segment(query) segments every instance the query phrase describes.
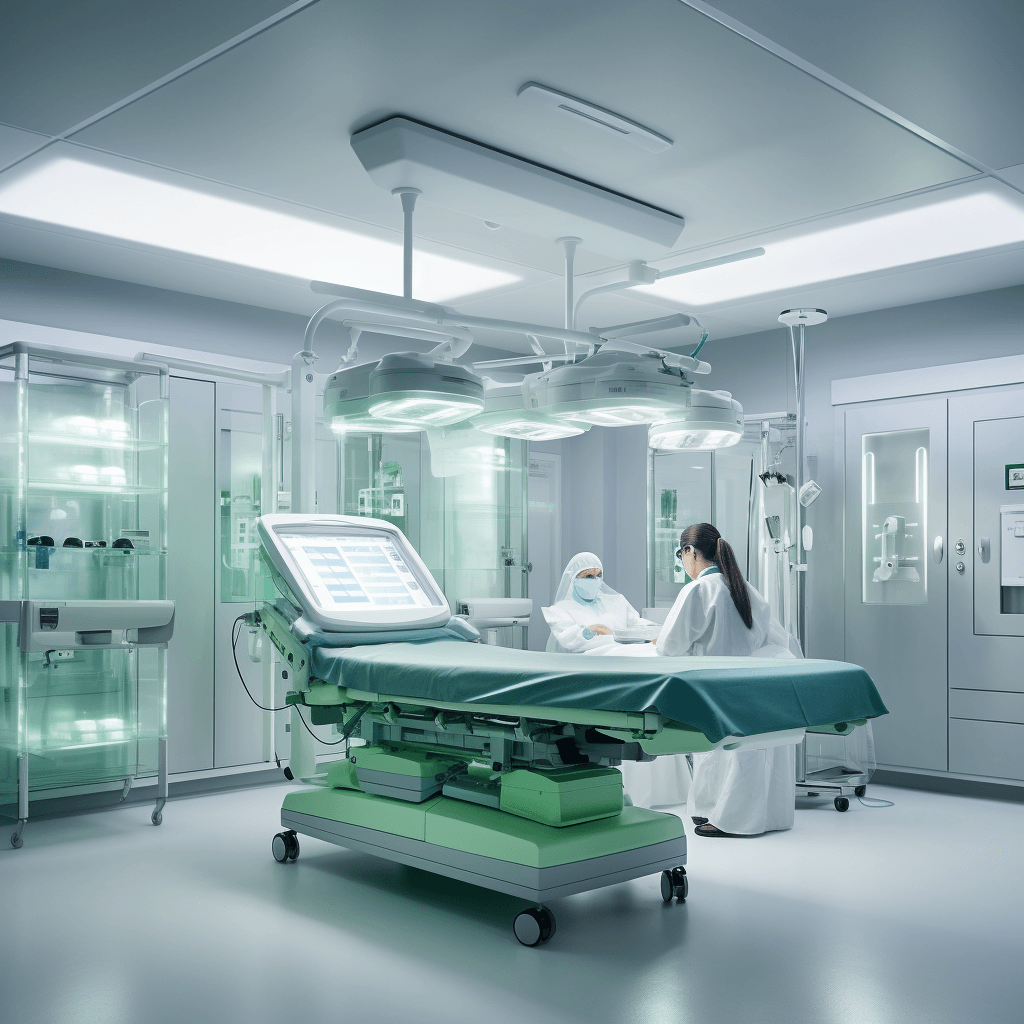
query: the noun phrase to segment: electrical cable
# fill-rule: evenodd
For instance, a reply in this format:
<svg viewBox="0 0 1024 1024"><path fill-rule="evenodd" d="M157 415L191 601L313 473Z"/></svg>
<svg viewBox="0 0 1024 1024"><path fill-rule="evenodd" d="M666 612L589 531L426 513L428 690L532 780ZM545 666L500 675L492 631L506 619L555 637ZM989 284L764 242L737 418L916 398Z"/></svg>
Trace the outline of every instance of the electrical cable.
<svg viewBox="0 0 1024 1024"><path fill-rule="evenodd" d="M306 730L318 743L322 743L326 746L338 746L342 743L347 743L360 718L365 715L370 707L367 702L348 720L340 739L321 739L306 722L299 710L297 705L285 705L281 708L265 708L250 692L242 673L242 669L239 665L238 647L240 630L239 625L244 619L246 615L239 615L231 629L231 659L234 664L234 669L239 675L239 681L249 698L260 711L276 712L288 710L294 708L296 714Z"/></svg>
<svg viewBox="0 0 1024 1024"><path fill-rule="evenodd" d="M339 745L347 741L349 737L347 733L342 735L340 739L336 741L327 741L323 740L314 733L310 725L306 723L299 710L297 705L291 705L295 708L298 719L313 738L320 743L327 746L332 746ZM369 706L367 704L364 708Z"/></svg>
<svg viewBox="0 0 1024 1024"><path fill-rule="evenodd" d="M237 639L240 632L239 625L244 619L245 615L237 617L233 625L231 642L234 665L239 678L249 698L257 707L266 712L277 712L286 710L292 705L287 705L277 708L263 706L252 696L241 672L237 659L237 650L236 652Z"/></svg>
<svg viewBox="0 0 1024 1024"><path fill-rule="evenodd" d="M892 801L881 798L859 796L858 799L862 805L871 808L881 808L894 806L894 801Z"/></svg>
<svg viewBox="0 0 1024 1024"><path fill-rule="evenodd" d="M369 704L364 705L348 723L344 732L338 741L326 741L317 736L302 716L296 705L285 705L278 708L266 707L262 705L252 696L241 672L237 659L237 639L240 632L239 625L244 619L245 615L237 617L233 625L232 636L232 647L233 659L239 679L253 704L265 712L275 713L295 707L299 720L314 739L323 744L329 746L339 745L348 740L356 724L368 708Z"/></svg>

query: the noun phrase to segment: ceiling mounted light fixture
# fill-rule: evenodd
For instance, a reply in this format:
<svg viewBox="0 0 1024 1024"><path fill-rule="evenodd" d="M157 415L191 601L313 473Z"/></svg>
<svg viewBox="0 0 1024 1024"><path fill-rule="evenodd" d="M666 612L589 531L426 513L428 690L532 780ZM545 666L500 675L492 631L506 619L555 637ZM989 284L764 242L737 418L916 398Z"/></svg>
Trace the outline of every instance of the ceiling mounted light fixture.
<svg viewBox="0 0 1024 1024"><path fill-rule="evenodd" d="M61 143L0 176L0 214L76 232L309 281L327 281L373 291L402 295L402 243L385 237L375 237L350 228L342 218L324 214L319 220L296 214L300 208L198 180L185 175L102 155L64 156L71 148ZM417 296L425 301L444 302L518 282L523 278L504 269L417 249L414 283Z"/></svg>
<svg viewBox="0 0 1024 1024"><path fill-rule="evenodd" d="M699 309L815 285L1024 244L1024 196L987 178L984 182L956 186L821 221L796 233L763 241L764 257L753 261L736 261L694 270L677 276L664 273L653 283L637 282L635 290Z"/></svg>
<svg viewBox="0 0 1024 1024"><path fill-rule="evenodd" d="M327 379L324 395L324 414L332 430L340 435L349 432L405 433L421 431L422 427L415 424L383 419L371 414L369 393L371 373L377 368L377 362L369 362L340 370Z"/></svg>
<svg viewBox="0 0 1024 1024"><path fill-rule="evenodd" d="M529 405L559 420L609 427L651 423L684 415L688 408L691 384L680 371L668 368L657 354L645 355L616 350L613 341L580 362L562 366L526 378Z"/></svg>
<svg viewBox="0 0 1024 1024"><path fill-rule="evenodd" d="M483 379L464 367L453 363L435 360L428 354L407 352L384 355L369 376L369 414L384 420L427 427L445 427L467 419L483 411Z"/></svg>
<svg viewBox="0 0 1024 1024"><path fill-rule="evenodd" d="M650 152L664 152L673 146L673 140L628 118L591 103L534 82L526 82L517 92L517 96L548 107Z"/></svg>
<svg viewBox="0 0 1024 1024"><path fill-rule="evenodd" d="M588 250L609 256L633 258L639 245L674 248L686 224L683 217L506 153L398 115L353 134L350 145L374 183L390 192L399 187L415 187L422 192L423 201L544 238L577 236L585 239Z"/></svg>
<svg viewBox="0 0 1024 1024"><path fill-rule="evenodd" d="M649 430L648 442L650 448L665 450L710 450L724 448L738 443L742 436L744 428L742 407L727 391L708 391L693 389L690 394L691 406L686 416L653 424Z"/></svg>
<svg viewBox="0 0 1024 1024"><path fill-rule="evenodd" d="M525 406L523 385L519 383L511 384L491 383L484 391L484 412L472 419L472 426L476 429L491 435L531 441L543 441L567 438L580 435L590 429L589 423L558 419L544 412Z"/></svg>

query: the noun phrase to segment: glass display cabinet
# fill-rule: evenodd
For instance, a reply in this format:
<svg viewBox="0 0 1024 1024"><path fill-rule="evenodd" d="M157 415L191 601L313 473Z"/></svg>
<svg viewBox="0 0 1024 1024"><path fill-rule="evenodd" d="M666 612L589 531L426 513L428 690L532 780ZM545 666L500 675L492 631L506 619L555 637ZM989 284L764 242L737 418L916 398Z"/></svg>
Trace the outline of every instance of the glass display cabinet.
<svg viewBox="0 0 1024 1024"><path fill-rule="evenodd" d="M168 376L157 367L18 343L0 350L0 600L9 613L21 602L51 602L64 613L64 603L155 602L166 598ZM19 846L30 795L59 795L78 787L102 787L121 782L125 797L135 779L158 776L158 799L152 822L159 825L166 792L166 642L149 644L139 630L54 633L54 640L70 635L70 647L50 650L27 649L25 620L0 625L0 806L20 823L12 841Z"/></svg>

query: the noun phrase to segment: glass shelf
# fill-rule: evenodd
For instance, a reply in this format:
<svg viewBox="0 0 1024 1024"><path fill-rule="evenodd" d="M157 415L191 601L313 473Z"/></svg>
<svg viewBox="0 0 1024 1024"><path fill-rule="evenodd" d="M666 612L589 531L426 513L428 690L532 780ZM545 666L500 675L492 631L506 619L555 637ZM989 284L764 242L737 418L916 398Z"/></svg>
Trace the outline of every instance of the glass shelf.
<svg viewBox="0 0 1024 1024"><path fill-rule="evenodd" d="M40 479L30 479L28 485L29 491L53 493L104 496L119 496L131 497L152 495L159 496L164 493L162 488L154 486L127 484L90 484L65 480L59 481ZM17 490L17 481L8 477L0 477L0 490Z"/></svg>
<svg viewBox="0 0 1024 1024"><path fill-rule="evenodd" d="M123 495L128 497L146 495L158 495L163 493L162 489L154 486L122 484L105 485L101 484L85 484L77 482L66 481L30 480L28 485L30 491L43 491L59 493L73 493L91 495Z"/></svg>
<svg viewBox="0 0 1024 1024"><path fill-rule="evenodd" d="M36 444L128 452L155 451L167 448L167 443L159 440L148 440L128 438L118 438L54 432L43 432L29 431L29 442L31 446ZM17 443L17 436L0 437L0 443Z"/></svg>
<svg viewBox="0 0 1024 1024"><path fill-rule="evenodd" d="M166 549L157 549L137 547L133 548L112 548L108 542L108 547L65 547L61 545L49 547L51 557L56 553L66 554L72 557L99 556L126 556L161 557L167 554ZM13 547L0 547L0 555L10 555L25 552L31 553L37 549L38 545L27 545L23 548Z"/></svg>

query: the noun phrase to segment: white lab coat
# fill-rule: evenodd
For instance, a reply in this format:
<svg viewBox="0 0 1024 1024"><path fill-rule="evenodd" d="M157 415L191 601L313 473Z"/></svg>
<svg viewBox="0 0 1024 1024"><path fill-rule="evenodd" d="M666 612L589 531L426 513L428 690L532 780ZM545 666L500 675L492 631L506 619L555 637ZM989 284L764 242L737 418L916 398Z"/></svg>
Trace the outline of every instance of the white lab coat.
<svg viewBox="0 0 1024 1024"><path fill-rule="evenodd" d="M795 747L791 745L736 751L717 750L693 755L693 781L689 791L687 813L692 817L702 817L724 832L749 836L789 828L794 824L795 796ZM723 575L710 571L683 588L667 618L658 640L657 653L663 656L719 656L800 657L799 645L775 620L765 599L748 584L753 623L749 630L739 616Z"/></svg>
<svg viewBox="0 0 1024 1024"><path fill-rule="evenodd" d="M622 595L605 586L593 602L581 602L572 596L541 609L555 643L549 648L562 653L583 653L607 646L618 647L612 636L599 634L587 640L582 631L597 622L615 630L647 623Z"/></svg>

